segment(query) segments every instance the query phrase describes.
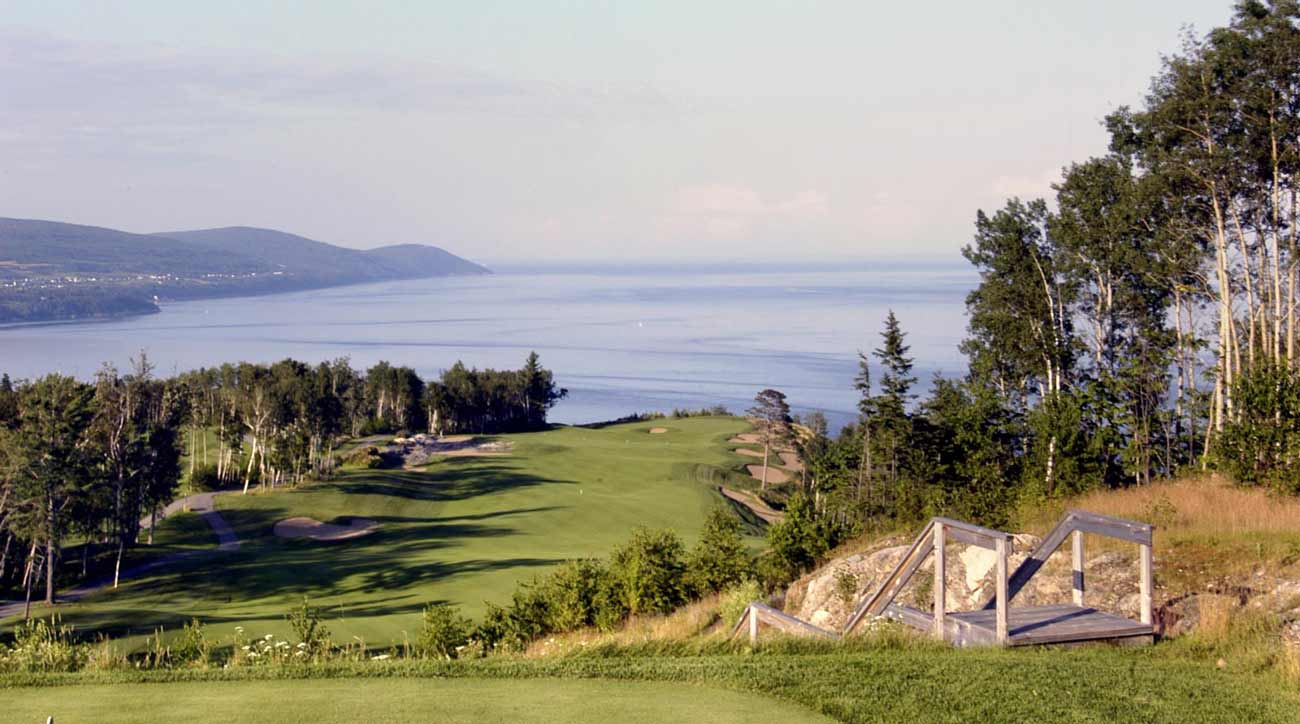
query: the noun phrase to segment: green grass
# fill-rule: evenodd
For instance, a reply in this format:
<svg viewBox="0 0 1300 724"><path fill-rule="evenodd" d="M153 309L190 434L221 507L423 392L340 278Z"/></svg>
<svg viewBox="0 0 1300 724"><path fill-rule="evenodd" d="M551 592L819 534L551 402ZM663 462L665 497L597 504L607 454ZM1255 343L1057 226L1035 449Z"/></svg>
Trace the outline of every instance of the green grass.
<svg viewBox="0 0 1300 724"><path fill-rule="evenodd" d="M264 722L280 724L353 724L357 722L634 722L695 721L705 719L716 724L779 720L792 724L829 721L797 705L716 688L676 683L538 679L508 682L477 679L384 679L189 683L86 686L70 698L65 691L30 689L6 692L6 715L16 722L42 722L52 714L59 723L127 724L183 721L193 724L229 724L233 722Z"/></svg>
<svg viewBox="0 0 1300 724"><path fill-rule="evenodd" d="M1210 662L1173 659L1161 650L1107 648L1015 650L872 649L791 653L777 645L750 655L648 656L620 654L531 660L501 659L468 662L380 663L292 670L270 668L196 671L125 672L0 679L0 687L32 681L46 685L69 684L78 688L10 688L0 691L7 711L38 721L54 706L66 707L56 721L232 721L221 717L238 708L239 721L373 721L440 720L449 705L448 720L470 711L480 720L583 721L603 715L607 720L704 721L800 721L798 712L758 699L750 709L730 707L741 699L718 693L718 689L767 695L846 722L1261 722L1293 722L1300 718L1300 695L1275 676L1218 668ZM374 709L352 720L330 718L363 705ZM621 686L613 682L672 682L672 687ZM188 700L199 704L188 709L177 708ZM221 685L179 682L239 682ZM130 714L113 713L115 704Z"/></svg>
<svg viewBox="0 0 1300 724"><path fill-rule="evenodd" d="M694 464L726 464L730 458L725 440L747 427L743 419L703 417L609 426L601 429L569 428L505 437L515 444L512 456L443 459L417 471L345 470L332 480L264 494L217 496L218 507L244 543L239 551L186 560L164 571L60 608L65 621L84 633L100 632L136 642L159 625L174 630L193 617L205 622L214 636L227 640L239 624L251 635L289 634L282 616L305 595L325 610L326 623L336 641L347 642L356 637L382 647L416 633L422 607L433 601L460 605L469 616L481 615L485 601L506 603L517 583L570 558L605 555L638 525L675 528L692 545L708 510L723 501L713 488L681 472ZM333 522L353 516L375 519L381 528L365 538L335 542L278 539L271 534L274 523L292 515ZM160 537L172 541L186 533L210 546L212 536L182 518L160 525ZM668 434L647 434L656 425L669 428Z"/></svg>

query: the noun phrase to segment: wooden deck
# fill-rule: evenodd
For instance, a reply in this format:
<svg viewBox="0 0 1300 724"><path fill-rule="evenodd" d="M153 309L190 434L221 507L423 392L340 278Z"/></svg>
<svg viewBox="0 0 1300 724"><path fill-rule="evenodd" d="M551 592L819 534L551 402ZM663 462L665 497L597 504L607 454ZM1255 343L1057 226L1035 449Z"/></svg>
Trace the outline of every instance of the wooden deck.
<svg viewBox="0 0 1300 724"><path fill-rule="evenodd" d="M747 622L750 641L757 642L760 624L796 635L816 635L831 638L849 637L860 624L875 617L892 618L957 646L988 645L1012 646L1054 644L1068 645L1094 641L1139 645L1153 643L1153 529L1152 525L1071 509L1011 575L1007 570L1013 539L1008 533L938 516L927 524L898 563L871 594L861 599L840 633L828 631L756 602L750 606L731 632L738 636ZM1139 622L1085 606L1084 533L1126 541L1139 546ZM947 611L947 547L951 542L985 548L995 553L994 590L989 600L977 611ZM1072 541L1072 604L1011 608L1010 602L1068 538ZM933 610L928 612L894 602L927 559L934 562Z"/></svg>
<svg viewBox="0 0 1300 724"><path fill-rule="evenodd" d="M1150 625L1090 608L1067 604L1011 608L1008 612L1008 629L1006 645L1013 646L1077 643L1091 641L1117 642L1139 645L1153 643L1153 630ZM944 639L956 646L979 646L997 644L996 612L991 609L962 612L947 612L944 618ZM895 604L886 609L885 616L924 630L929 630L934 620L931 613Z"/></svg>

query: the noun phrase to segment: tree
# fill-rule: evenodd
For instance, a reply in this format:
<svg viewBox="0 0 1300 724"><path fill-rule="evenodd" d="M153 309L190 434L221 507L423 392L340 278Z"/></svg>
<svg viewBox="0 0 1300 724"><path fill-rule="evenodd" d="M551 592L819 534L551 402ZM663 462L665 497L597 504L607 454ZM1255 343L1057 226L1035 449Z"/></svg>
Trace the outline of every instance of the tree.
<svg viewBox="0 0 1300 724"><path fill-rule="evenodd" d="M37 542L44 542L45 602L51 604L55 601L55 581L59 550L66 526L65 511L83 490L89 465L86 454L85 436L92 418L92 388L70 377L51 373L22 389L19 402L19 423L14 444L17 459L15 485L17 497L29 502L29 512L25 532L33 544L29 562L29 588Z"/></svg>
<svg viewBox="0 0 1300 724"><path fill-rule="evenodd" d="M880 393L872 403L875 410L876 425L883 437L882 443L888 454L890 483L896 486L899 479L898 449L906 442L910 429L910 424L907 407L914 397L910 390L917 380L911 373L913 361L907 354L910 348L905 343L906 336L892 310L889 310L882 335L882 346L873 351L881 365Z"/></svg>
<svg viewBox="0 0 1300 724"><path fill-rule="evenodd" d="M754 419L764 446L763 469L760 488L766 491L771 448L787 443L792 437L790 409L783 392L772 389L765 389L756 394L754 407L749 409L748 414Z"/></svg>
<svg viewBox="0 0 1300 724"><path fill-rule="evenodd" d="M692 550L688 562L693 587L697 593L708 593L721 591L746 579L751 567L749 556L743 541L740 522L732 510L719 506L712 509L706 518L699 542Z"/></svg>

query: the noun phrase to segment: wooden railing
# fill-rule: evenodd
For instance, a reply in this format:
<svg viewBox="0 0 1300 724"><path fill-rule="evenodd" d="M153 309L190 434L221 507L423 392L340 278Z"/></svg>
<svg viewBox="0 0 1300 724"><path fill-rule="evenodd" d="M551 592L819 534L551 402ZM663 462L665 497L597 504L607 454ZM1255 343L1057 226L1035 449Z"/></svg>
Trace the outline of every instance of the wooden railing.
<svg viewBox="0 0 1300 724"><path fill-rule="evenodd" d="M844 634L849 634L867 618L890 614L913 622L925 613L908 607L894 605L893 601L929 556L934 557L934 603L930 627L936 637L945 639L947 598L946 577L946 544L951 540L992 550L996 553L997 585L995 593L997 640L1004 643L1007 637L1007 607L1009 600L1007 589L1007 560L1010 553L1011 536L1005 532L943 517L936 517L931 519L906 552L900 562L873 593L862 601L846 623Z"/></svg>
<svg viewBox="0 0 1300 724"><path fill-rule="evenodd" d="M1144 625L1152 623L1152 526L1128 520L1072 509L1010 577L1007 564L1013 543L1011 534L939 516L932 518L917 536L894 568L871 594L864 598L851 614L840 634L813 625L761 603L752 603L732 629L733 638L747 625L750 642L756 642L760 623L793 634L836 638L849 635L865 621L882 616L897 619L918 628L929 629L936 638L947 640L946 545L952 541L985 548L995 553L995 591L982 608L995 610L994 641L1003 646L1009 642L1008 612L1010 603L1068 536L1072 539L1072 596L1074 605L1084 607L1085 593L1083 533L1091 533L1136 543L1140 548L1141 621ZM930 555L934 560L933 611L928 612L893 602Z"/></svg>
<svg viewBox="0 0 1300 724"><path fill-rule="evenodd" d="M1140 621L1145 624L1152 624L1153 555L1152 551L1153 527L1147 524L1080 510L1069 510L1060 522L1009 578L1007 595L1008 599L1013 599L1042 567L1053 553L1063 544L1066 536L1072 539L1072 599L1076 606L1085 606L1084 532L1136 543L1139 547L1140 607ZM997 597L983 604L986 611L997 605Z"/></svg>

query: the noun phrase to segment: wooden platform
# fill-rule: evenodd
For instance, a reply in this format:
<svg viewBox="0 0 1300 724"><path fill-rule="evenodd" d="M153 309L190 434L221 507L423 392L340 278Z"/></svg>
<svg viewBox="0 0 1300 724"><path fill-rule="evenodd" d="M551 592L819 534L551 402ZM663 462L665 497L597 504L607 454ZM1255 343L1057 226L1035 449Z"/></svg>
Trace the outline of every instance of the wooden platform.
<svg viewBox="0 0 1300 724"><path fill-rule="evenodd" d="M1153 642L1153 629L1151 625L1085 607L1068 604L1011 608L1008 612L1008 636L1006 644L1011 646L1076 643L1094 641L1141 645ZM963 612L948 612L944 618L944 639L957 646L979 646L997 644L996 613L992 609ZM885 616L924 630L930 630L934 621L931 613L894 603L886 609Z"/></svg>

